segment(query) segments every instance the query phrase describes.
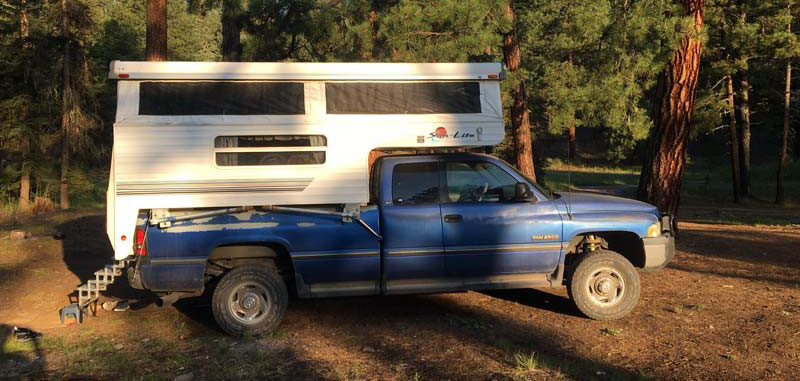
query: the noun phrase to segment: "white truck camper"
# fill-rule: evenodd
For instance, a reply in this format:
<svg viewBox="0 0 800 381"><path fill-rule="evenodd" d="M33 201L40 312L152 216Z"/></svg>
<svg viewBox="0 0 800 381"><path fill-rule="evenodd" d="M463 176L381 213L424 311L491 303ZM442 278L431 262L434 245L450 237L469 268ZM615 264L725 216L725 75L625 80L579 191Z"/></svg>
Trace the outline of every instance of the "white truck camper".
<svg viewBox="0 0 800 381"><path fill-rule="evenodd" d="M117 109L107 202L107 233L119 261L133 255L133 236L140 211L164 214L198 210L253 206L338 204L362 206L368 203L368 154L373 150L421 149L496 145L503 140L504 130L499 80L505 77L501 63L228 63L206 62L111 62L109 78L119 80Z"/></svg>

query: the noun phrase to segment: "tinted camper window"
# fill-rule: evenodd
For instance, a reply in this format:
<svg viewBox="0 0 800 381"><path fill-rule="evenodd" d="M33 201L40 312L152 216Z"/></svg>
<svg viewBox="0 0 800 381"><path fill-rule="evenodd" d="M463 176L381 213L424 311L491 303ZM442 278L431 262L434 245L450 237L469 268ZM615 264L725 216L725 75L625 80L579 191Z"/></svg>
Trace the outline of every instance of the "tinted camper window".
<svg viewBox="0 0 800 381"><path fill-rule="evenodd" d="M317 135L261 135L259 136L222 136L216 137L214 143L215 161L218 166L259 166L282 165L305 165L324 164L326 160L326 152L327 140L325 136Z"/></svg>
<svg viewBox="0 0 800 381"><path fill-rule="evenodd" d="M366 82L329 82L325 84L326 94L326 109L328 114L418 114L451 113L457 114L472 113L481 113L480 90L478 82L410 82L400 83L390 82L386 83Z"/></svg>
<svg viewBox="0 0 800 381"><path fill-rule="evenodd" d="M305 113L304 100L304 84L299 82L234 82L209 81L205 82L141 82L139 94L139 115L296 115Z"/></svg>

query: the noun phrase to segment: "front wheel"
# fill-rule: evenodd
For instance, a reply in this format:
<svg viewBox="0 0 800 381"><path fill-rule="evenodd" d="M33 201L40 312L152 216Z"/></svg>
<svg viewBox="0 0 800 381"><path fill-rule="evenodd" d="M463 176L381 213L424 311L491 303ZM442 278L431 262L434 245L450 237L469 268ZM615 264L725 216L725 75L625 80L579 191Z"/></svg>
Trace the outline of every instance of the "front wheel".
<svg viewBox="0 0 800 381"><path fill-rule="evenodd" d="M261 334L273 330L282 320L288 305L288 293L285 283L275 269L262 265L245 265L235 268L223 276L213 293L212 306L215 319L221 328L228 334L238 337Z"/></svg>
<svg viewBox="0 0 800 381"><path fill-rule="evenodd" d="M613 320L621 318L632 311L639 299L641 286L637 271L629 261L618 253L606 250L598 250L581 256L574 264L567 284L569 296L578 309L587 317L597 320Z"/></svg>

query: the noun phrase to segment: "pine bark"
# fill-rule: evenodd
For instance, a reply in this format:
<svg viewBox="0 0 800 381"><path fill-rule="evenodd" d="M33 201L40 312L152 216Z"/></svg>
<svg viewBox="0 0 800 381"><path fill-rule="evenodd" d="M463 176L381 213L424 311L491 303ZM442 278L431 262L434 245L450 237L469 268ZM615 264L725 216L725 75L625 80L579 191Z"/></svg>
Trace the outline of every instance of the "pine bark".
<svg viewBox="0 0 800 381"><path fill-rule="evenodd" d="M379 60L381 53L381 49L379 37L378 35L380 26L378 22L378 13L383 10L381 6L386 6L386 4L382 4L382 2L377 0L373 0L371 3L371 7L369 15L369 19L371 39L371 50L369 54L371 55L371 59L376 61Z"/></svg>
<svg viewBox="0 0 800 381"><path fill-rule="evenodd" d="M732 186L734 202L737 203L741 200L739 194L741 185L740 180L739 147L735 103L735 95L732 76L728 76L726 81L727 83L727 98L729 118L730 142L731 167L732 173Z"/></svg>
<svg viewBox="0 0 800 381"><path fill-rule="evenodd" d="M146 61L166 61L168 56L167 45L167 0L147 0L146 21Z"/></svg>
<svg viewBox="0 0 800 381"><path fill-rule="evenodd" d="M241 43L242 20L243 16L242 0L223 0L222 5L222 13L221 17L222 31L222 43L221 50L223 62L237 62L241 61L243 47Z"/></svg>
<svg viewBox="0 0 800 381"><path fill-rule="evenodd" d="M61 0L62 16L62 36L64 40L63 65L62 80L63 80L62 99L61 154L60 193L60 205L61 209L65 210L70 208L70 204L68 190L68 179L70 160L70 111L72 107L72 93L70 68L71 64L71 39L69 25L69 16L67 0Z"/></svg>
<svg viewBox="0 0 800 381"><path fill-rule="evenodd" d="M680 204L680 195L686 159L685 155L690 133L692 115L695 101L701 54L701 35L704 18L704 0L682 0L688 16L694 19L692 31L682 39L666 68L659 77L654 108L654 125L651 131L649 142L649 154L645 158L641 174L638 191L638 198L657 206L661 212L675 216Z"/></svg>
<svg viewBox="0 0 800 381"><path fill-rule="evenodd" d="M787 150L791 111L790 113L791 89L791 59L788 59L786 66L785 90L783 124L783 129L780 142L780 155L777 175L776 204L785 205L785 187L784 182L785 172L788 161L788 154ZM787 29L791 34L791 25Z"/></svg>
<svg viewBox="0 0 800 381"><path fill-rule="evenodd" d="M27 163L29 156L30 145L27 138L23 138L21 145L22 156L20 184L18 209L23 210L27 209L30 203L30 169ZM20 0L20 22L19 33L20 45L23 50L29 48L29 44L28 40L29 34L29 23L27 11L27 4L26 0Z"/></svg>
<svg viewBox="0 0 800 381"><path fill-rule="evenodd" d="M521 173L535 181L536 177L534 168L531 135L531 131L524 80L520 79L518 84L514 85L511 90L512 104L511 108L512 140L514 150L516 157L517 166ZM513 8L513 0L510 0L504 11L504 15L511 23L512 29L503 34L503 50L505 63L510 73L517 71L521 65L521 53L518 39L514 28L515 16Z"/></svg>
<svg viewBox="0 0 800 381"><path fill-rule="evenodd" d="M751 163L750 154L751 130L749 94L750 88L748 77L748 73L746 70L742 72L740 81L740 90L741 94L739 108L742 125L740 131L740 176L741 186L740 193L742 198L750 197Z"/></svg>

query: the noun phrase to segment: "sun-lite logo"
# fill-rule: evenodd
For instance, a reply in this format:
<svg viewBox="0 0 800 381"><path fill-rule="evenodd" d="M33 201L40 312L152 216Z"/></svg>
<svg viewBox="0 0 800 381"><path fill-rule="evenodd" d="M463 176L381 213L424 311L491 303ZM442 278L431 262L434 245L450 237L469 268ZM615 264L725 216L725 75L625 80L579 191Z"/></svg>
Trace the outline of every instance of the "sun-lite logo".
<svg viewBox="0 0 800 381"><path fill-rule="evenodd" d="M451 136L446 128L441 126L436 128L433 132L429 133L427 137L431 142L439 142L443 141L448 138L457 139L476 139L481 142L482 138L482 128L477 128L475 132L476 133L466 132L458 130Z"/></svg>

